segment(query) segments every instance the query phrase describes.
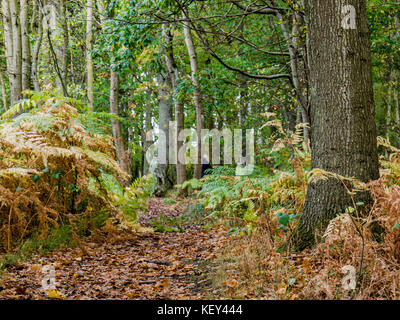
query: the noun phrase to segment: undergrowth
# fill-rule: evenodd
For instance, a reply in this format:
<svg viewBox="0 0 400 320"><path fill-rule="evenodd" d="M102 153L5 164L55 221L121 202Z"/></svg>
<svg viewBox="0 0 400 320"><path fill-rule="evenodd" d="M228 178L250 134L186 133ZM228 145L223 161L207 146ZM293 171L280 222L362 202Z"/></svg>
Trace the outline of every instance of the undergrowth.
<svg viewBox="0 0 400 320"><path fill-rule="evenodd" d="M88 112L82 102L58 96L53 93L39 93L27 92L29 99L19 102L1 116L0 133L0 254L23 248L33 239L44 242L50 236L70 228L73 237L90 235L96 229L115 226L126 228L137 228L137 214L145 209L145 199L148 195L151 177L146 176L129 185L129 176L122 170L117 162L113 142L108 134L107 127L103 128L101 118L108 118L104 114L93 125L93 119L98 115ZM65 242L71 242L71 237L64 234Z"/></svg>
<svg viewBox="0 0 400 320"><path fill-rule="evenodd" d="M233 299L400 299L400 150L390 145L389 141L382 138L378 138L378 145L387 148L393 153L387 158L381 157L381 178L364 185L351 178L343 177L317 169L310 172L309 157L304 153L296 152L295 146L296 138L290 141L287 134L275 143L273 150L280 149L292 150L293 157L287 160L293 169L283 171L277 170L269 175L242 177L235 176L232 170L218 168L203 180L201 189L199 193L201 206L205 212L203 216L213 218L215 222L229 226L231 240L228 245L221 250L215 263L214 285L219 291L218 297ZM374 203L368 214L361 216L357 210L363 203L356 203L331 221L320 243L314 248L295 253L282 249L296 225L304 204L307 184L319 179L329 178L340 179L344 184L351 183L361 190L370 190ZM377 224L383 237L378 239L372 230ZM268 123L280 128L279 119Z"/></svg>

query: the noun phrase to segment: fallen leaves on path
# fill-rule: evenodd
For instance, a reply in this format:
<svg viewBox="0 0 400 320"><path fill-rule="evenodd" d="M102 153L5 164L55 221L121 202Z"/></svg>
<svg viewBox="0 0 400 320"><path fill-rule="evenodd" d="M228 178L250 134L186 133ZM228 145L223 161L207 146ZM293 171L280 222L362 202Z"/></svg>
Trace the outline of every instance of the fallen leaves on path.
<svg viewBox="0 0 400 320"><path fill-rule="evenodd" d="M0 284L0 299L199 299L203 298L208 285L207 266L207 259L211 259L217 249L223 245L225 238L223 230L205 229L197 225L186 225L184 233L140 233L128 236L120 235L119 240L109 241L91 241L83 243L85 250L78 248L72 248L56 251L44 257L37 256L9 269L3 274L3 278ZM163 204L161 199L150 199L147 216L141 217L141 223L146 226L151 219L155 218L161 214L171 217L175 217L182 213L183 206L172 207ZM46 292L41 285L46 274L42 273L45 266L52 266L55 271L56 288Z"/></svg>

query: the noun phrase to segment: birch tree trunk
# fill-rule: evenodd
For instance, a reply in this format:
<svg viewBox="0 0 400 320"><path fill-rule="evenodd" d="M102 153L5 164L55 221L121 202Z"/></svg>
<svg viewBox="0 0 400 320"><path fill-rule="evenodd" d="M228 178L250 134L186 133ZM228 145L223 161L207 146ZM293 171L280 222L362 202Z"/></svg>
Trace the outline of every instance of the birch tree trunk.
<svg viewBox="0 0 400 320"><path fill-rule="evenodd" d="M42 44L43 36L43 23L42 25L43 15L38 5L38 17L39 21L38 26L36 40L33 51L32 58L32 78L34 90L38 92L40 91L40 86L38 70L38 66L40 49Z"/></svg>
<svg viewBox="0 0 400 320"><path fill-rule="evenodd" d="M306 14L308 18L311 90L312 107L311 112L312 130L311 134L312 156L312 169L317 168L347 177L354 177L364 182L379 178L376 128L372 79L370 45L366 6L366 0L307 0ZM299 222L291 240L293 248L299 250L310 246L316 242L316 235L325 230L330 220L338 214L343 213L348 206L352 205L351 198L341 182L333 178L309 184L304 208ZM348 4L355 8L355 17L356 29L347 29L342 27L342 8ZM356 194L355 202L361 201L366 204L371 201L369 191Z"/></svg>
<svg viewBox="0 0 400 320"><path fill-rule="evenodd" d="M20 22L21 28L22 50L22 90L29 90L31 86L31 70L32 66L30 41L28 33L28 21L27 17L28 13L28 7L27 0L20 0Z"/></svg>
<svg viewBox="0 0 400 320"><path fill-rule="evenodd" d="M93 33L92 29L93 23L93 0L87 0L87 12L86 37L87 59L87 90L88 104L91 108L93 112L94 108L94 98L93 87L94 77L93 62L91 50L93 49Z"/></svg>
<svg viewBox="0 0 400 320"><path fill-rule="evenodd" d="M13 71L13 40L12 31L11 16L9 4L9 0L2 0L2 11L3 29L3 33L5 52L7 69L7 73L9 81L11 88L11 95L13 91L14 82ZM13 96L11 96L11 103L15 102Z"/></svg>
<svg viewBox="0 0 400 320"><path fill-rule="evenodd" d="M194 173L194 178L201 179L202 157L202 150L201 132L203 128L204 119L203 114L203 108L201 96L201 89L200 84L198 80L198 68L197 57L194 45L192 34L190 29L187 23L183 23L184 31L184 36L187 49L189 57L191 69L191 77L192 83L194 87L194 102L196 109L197 138L197 156ZM183 18L188 20L187 14L183 11Z"/></svg>
<svg viewBox="0 0 400 320"><path fill-rule="evenodd" d="M17 0L9 0L9 6L11 17L12 40L13 46L13 59L12 68L10 76L12 103L14 103L22 98L22 52L21 29L19 16L19 12L17 4Z"/></svg>

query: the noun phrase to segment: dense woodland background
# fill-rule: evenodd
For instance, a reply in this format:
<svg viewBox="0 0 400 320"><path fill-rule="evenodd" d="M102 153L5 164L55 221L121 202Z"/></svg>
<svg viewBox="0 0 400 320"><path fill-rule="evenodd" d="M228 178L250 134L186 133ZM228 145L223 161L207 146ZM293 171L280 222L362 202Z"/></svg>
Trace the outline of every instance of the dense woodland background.
<svg viewBox="0 0 400 320"><path fill-rule="evenodd" d="M114 235L129 232L184 232L188 222L211 228L223 228L230 239L224 249L210 255L216 266L213 281L216 297L292 299L399 298L400 220L400 120L399 97L400 75L400 3L395 1L289 0L111 0L1 0L0 107L0 251L3 255L1 268L6 269L35 252L72 244L85 247L83 239L106 233ZM196 150L197 163L171 165L146 163L145 154L156 138L145 134L156 127L168 134L168 121L177 120L178 129L255 129L255 171L249 176L235 176L236 165L215 165L202 179L200 149ZM160 213L150 224L140 223L139 216L149 214L147 199L154 196L165 205L184 206L181 216ZM343 266L353 266L357 285L349 290L342 288ZM349 11L341 12L345 4L355 7L355 28L345 29L342 24ZM178 149L185 142L177 141Z"/></svg>

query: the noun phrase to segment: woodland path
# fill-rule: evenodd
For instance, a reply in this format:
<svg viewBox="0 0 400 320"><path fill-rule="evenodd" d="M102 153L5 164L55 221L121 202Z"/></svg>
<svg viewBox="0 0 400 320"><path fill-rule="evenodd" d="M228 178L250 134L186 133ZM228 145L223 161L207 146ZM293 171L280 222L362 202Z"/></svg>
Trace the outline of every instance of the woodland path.
<svg viewBox="0 0 400 320"><path fill-rule="evenodd" d="M65 299L201 299L211 296L209 275L210 267L209 261L215 256L215 252L225 241L223 230L207 229L195 224L188 224L183 226L185 232L181 233L169 232L140 233L132 234L121 232L108 239L96 240L91 239L76 248L61 249L44 256L34 256L29 260L9 268L3 275L0 285L0 299L49 299L42 288L42 280L44 276L41 269L46 265L53 265L55 269L57 285L55 295ZM176 217L182 213L186 206L180 205L171 206L163 204L162 199L150 199L148 203L148 212L138 220L146 227L152 219L164 214L170 217Z"/></svg>

